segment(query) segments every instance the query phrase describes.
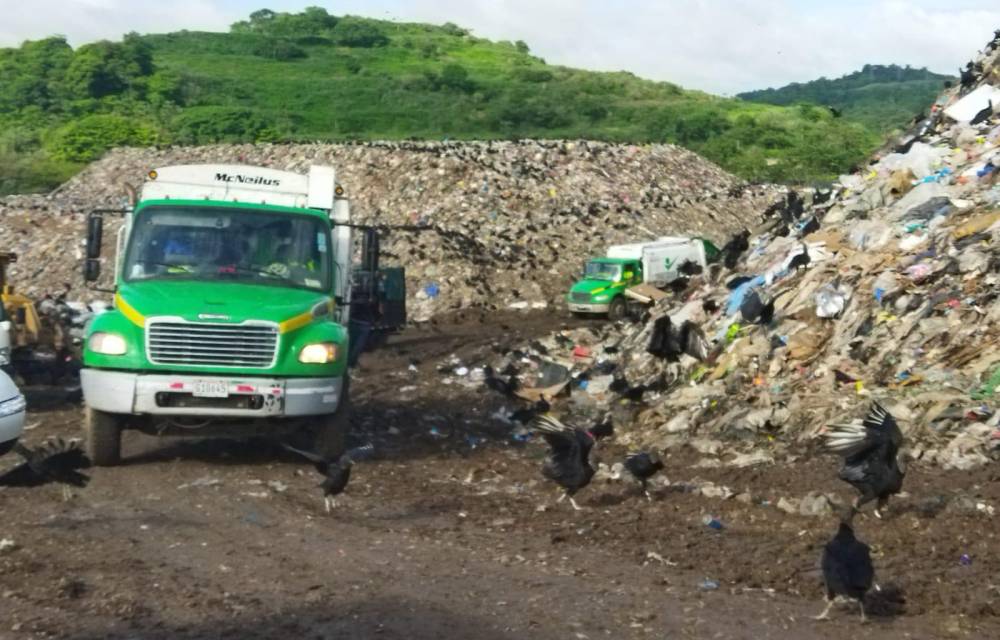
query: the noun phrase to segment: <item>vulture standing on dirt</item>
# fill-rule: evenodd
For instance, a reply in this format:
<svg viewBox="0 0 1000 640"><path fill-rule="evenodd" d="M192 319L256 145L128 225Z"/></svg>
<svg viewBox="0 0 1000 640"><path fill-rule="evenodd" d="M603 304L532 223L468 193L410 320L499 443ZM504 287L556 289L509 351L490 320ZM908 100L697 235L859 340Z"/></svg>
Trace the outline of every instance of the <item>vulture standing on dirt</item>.
<svg viewBox="0 0 1000 640"><path fill-rule="evenodd" d="M78 440L64 440L59 437L47 441L34 450L19 443L14 444L14 451L23 458L24 462L0 475L0 486L17 487L34 487L54 482L62 484L64 498L69 499L69 487L84 488L89 482L90 478L78 470L90 467L90 462L81 448Z"/></svg>
<svg viewBox="0 0 1000 640"><path fill-rule="evenodd" d="M641 483L641 488L644 495L650 500L652 500L647 488L648 480L658 472L664 469L664 465L662 461L656 453L641 452L630 454L626 459L624 465L626 470Z"/></svg>
<svg viewBox="0 0 1000 640"><path fill-rule="evenodd" d="M862 623L866 620L864 605L864 598L874 581L874 570L868 545L856 539L848 517L842 519L837 534L826 544L822 557L822 569L826 592L826 607L822 613L815 617L816 620L826 620L837 596L843 596L857 600L860 606Z"/></svg>
<svg viewBox="0 0 1000 640"><path fill-rule="evenodd" d="M905 462L899 453L903 443L903 436L893 416L875 401L862 424L831 425L821 434L825 441L825 448L846 458L838 476L856 488L860 493L853 506L855 512L865 504L877 499L876 517L882 518L880 511L887 505L890 496L900 491L905 473Z"/></svg>
<svg viewBox="0 0 1000 640"><path fill-rule="evenodd" d="M331 506L336 506L335 497L344 491L349 481L352 467L355 461L370 457L374 452L374 445L368 444L348 450L335 461L330 461L313 453L301 450L286 444L282 445L288 450L298 454L312 462L319 473L325 476L324 481L319 485L323 490L325 507L327 512L331 511Z"/></svg>
<svg viewBox="0 0 1000 640"><path fill-rule="evenodd" d="M595 473L589 459L589 454L597 439L613 435L613 426L610 420L593 427L590 431L565 425L548 413L535 419L531 426L532 430L544 437L550 449L542 470L543 476L559 485L565 491L558 502L568 497L574 509L580 510L573 497L576 492L589 484Z"/></svg>

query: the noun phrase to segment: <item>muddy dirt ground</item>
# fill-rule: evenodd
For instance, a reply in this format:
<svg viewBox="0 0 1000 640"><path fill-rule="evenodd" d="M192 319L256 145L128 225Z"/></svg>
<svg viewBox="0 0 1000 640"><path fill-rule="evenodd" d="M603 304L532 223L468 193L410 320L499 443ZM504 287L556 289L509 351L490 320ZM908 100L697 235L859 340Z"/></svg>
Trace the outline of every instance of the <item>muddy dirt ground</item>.
<svg viewBox="0 0 1000 640"><path fill-rule="evenodd" d="M0 638L477 638L481 639L714 638L1000 638L1000 561L997 557L997 522L975 504L1000 505L997 468L955 473L917 466L909 472L906 495L894 501L888 519L858 518L858 536L873 546L879 587L869 600L870 621L861 625L856 606L837 608L827 623L810 619L822 609L819 561L822 546L837 527L832 518L789 515L774 507L779 498L820 490L852 495L836 478L837 461L801 451L794 461L743 469L696 467L697 452L676 450L666 458L669 482L647 502L629 482L601 481L579 493L580 513L553 501L557 493L538 474L544 449L538 443L517 444L503 424L490 417L505 401L483 389L444 382L436 367L454 354L467 364L487 357L493 344L516 343L558 327L562 319L553 315L479 317L474 314L451 323L412 329L365 357L355 379L354 441L374 441L378 458L359 465L338 507L327 515L312 468L268 441L169 440L128 433L124 466L90 470L92 483L66 500L60 488L0 489L0 537L16 544L0 553ZM75 406L30 414L28 444L52 435L80 436L81 411ZM699 478L726 485L752 499L711 499L684 489ZM625 452L611 443L598 452L609 463ZM701 524L706 513L725 523L720 532ZM10 455L0 461L0 470L16 462Z"/></svg>

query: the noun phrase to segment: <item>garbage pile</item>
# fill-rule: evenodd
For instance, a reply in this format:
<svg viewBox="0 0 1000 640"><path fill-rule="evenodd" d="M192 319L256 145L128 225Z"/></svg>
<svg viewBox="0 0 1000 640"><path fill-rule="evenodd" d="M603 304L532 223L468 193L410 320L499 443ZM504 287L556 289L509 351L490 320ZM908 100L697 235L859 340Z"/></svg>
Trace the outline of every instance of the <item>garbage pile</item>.
<svg viewBox="0 0 1000 640"><path fill-rule="evenodd" d="M23 256L12 276L16 285L32 294L69 282L79 293L84 217L93 208L123 206L123 184L139 185L149 169L163 165L197 163L240 163L303 172L312 164L332 164L352 201L357 222L383 225L384 262L407 268L410 317L419 320L456 308L545 308L565 292L578 265L610 244L683 231L718 240L757 222L758 213L781 191L773 187L751 187L690 151L670 145L631 146L582 141L524 141L520 142L389 142L293 145L226 145L158 150L117 149L47 196L15 196L0 200L0 246ZM110 235L115 231L113 219L107 219Z"/></svg>
<svg viewBox="0 0 1000 640"><path fill-rule="evenodd" d="M900 422L913 459L948 468L967 469L1000 459L1000 172L1000 51L994 47L971 64L961 86L948 89L905 137L858 173L842 176L828 193L792 194L771 208L742 251L674 289L680 291L650 307L638 322L599 325L564 331L499 357L489 365L521 397L534 402L538 372L560 366L563 377L544 381L552 409L582 423L612 410L630 427L618 430L626 444L662 448L690 445L706 456L705 464L752 465L795 455L792 444L807 441L829 422L848 422L863 415L871 398L878 398Z"/></svg>

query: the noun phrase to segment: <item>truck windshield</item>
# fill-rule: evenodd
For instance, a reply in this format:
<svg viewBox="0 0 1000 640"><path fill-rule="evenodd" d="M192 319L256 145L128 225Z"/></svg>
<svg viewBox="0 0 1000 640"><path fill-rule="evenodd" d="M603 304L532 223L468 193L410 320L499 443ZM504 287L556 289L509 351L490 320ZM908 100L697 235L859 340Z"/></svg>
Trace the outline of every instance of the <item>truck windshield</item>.
<svg viewBox="0 0 1000 640"><path fill-rule="evenodd" d="M320 219L306 215L211 207L180 207L158 206L144 209L137 215L126 252L124 278L129 281L160 279L218 281L243 281L258 284L326 291L330 289L331 254L329 229Z"/></svg>
<svg viewBox="0 0 1000 640"><path fill-rule="evenodd" d="M621 273L621 265L594 261L591 261L586 264L584 275L586 279L591 279L613 281L620 281Z"/></svg>

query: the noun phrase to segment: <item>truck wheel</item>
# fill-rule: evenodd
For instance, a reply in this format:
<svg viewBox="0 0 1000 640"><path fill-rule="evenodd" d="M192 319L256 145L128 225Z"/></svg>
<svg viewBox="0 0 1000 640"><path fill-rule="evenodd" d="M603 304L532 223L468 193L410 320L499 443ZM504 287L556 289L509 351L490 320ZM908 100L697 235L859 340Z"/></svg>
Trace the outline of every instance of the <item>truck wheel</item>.
<svg viewBox="0 0 1000 640"><path fill-rule="evenodd" d="M611 321L619 321L624 319L626 314L627 308L625 301L622 297L616 297L610 303L608 312L608 316Z"/></svg>
<svg viewBox="0 0 1000 640"><path fill-rule="evenodd" d="M113 466L121 462L121 448L122 418L115 414L105 412L88 407L85 410L85 433L86 437L85 450L93 465L98 466Z"/></svg>
<svg viewBox="0 0 1000 640"><path fill-rule="evenodd" d="M349 391L349 379L345 378L343 394L337 409L335 413L317 416L317 424L315 433L314 452L327 460L334 460L340 457L346 450L347 436L350 430L350 419L351 411Z"/></svg>

